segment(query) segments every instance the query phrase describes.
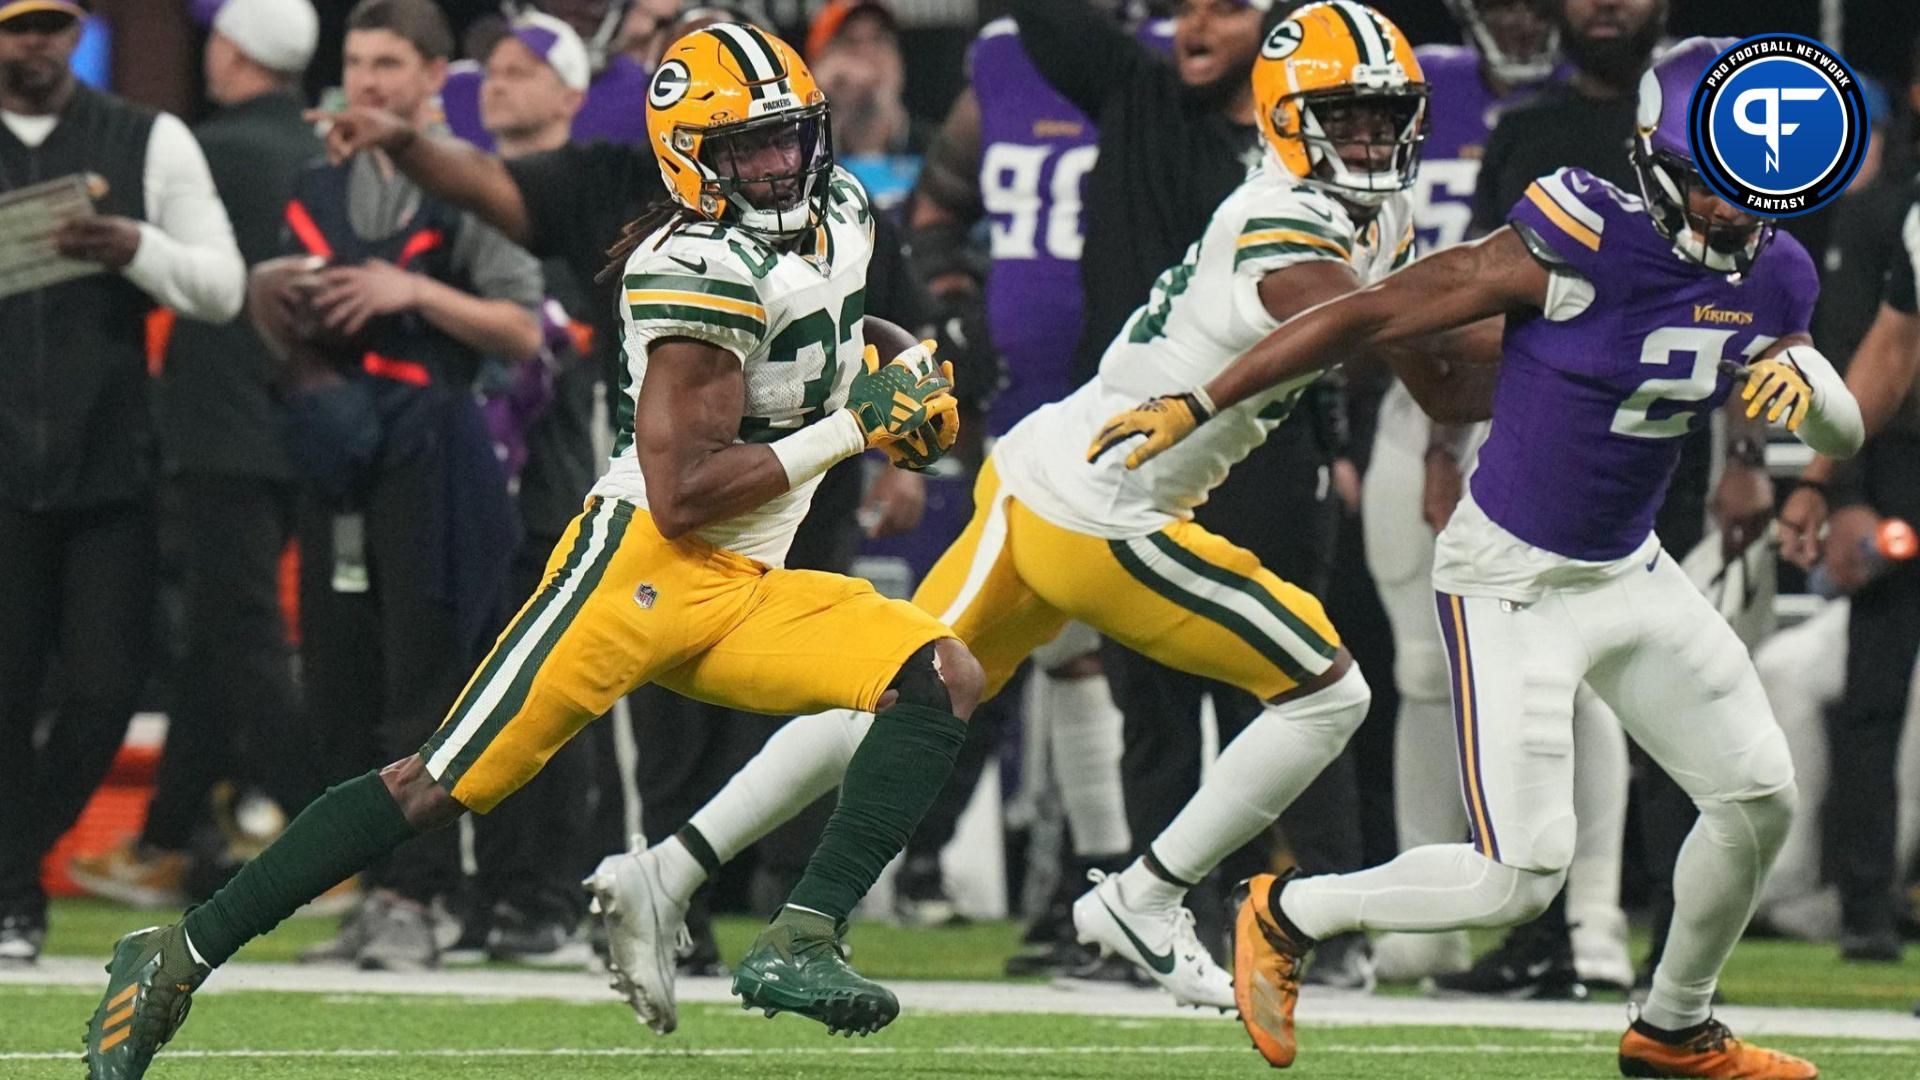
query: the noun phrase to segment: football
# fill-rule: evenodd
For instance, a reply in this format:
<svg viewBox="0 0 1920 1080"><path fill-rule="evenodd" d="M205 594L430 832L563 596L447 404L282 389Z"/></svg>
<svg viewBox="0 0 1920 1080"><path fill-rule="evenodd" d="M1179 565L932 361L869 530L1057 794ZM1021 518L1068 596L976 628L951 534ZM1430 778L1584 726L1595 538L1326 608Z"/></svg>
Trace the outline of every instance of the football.
<svg viewBox="0 0 1920 1080"><path fill-rule="evenodd" d="M883 365L901 353L914 346L921 340L893 322L868 314L864 320L864 340L875 347L880 361Z"/></svg>

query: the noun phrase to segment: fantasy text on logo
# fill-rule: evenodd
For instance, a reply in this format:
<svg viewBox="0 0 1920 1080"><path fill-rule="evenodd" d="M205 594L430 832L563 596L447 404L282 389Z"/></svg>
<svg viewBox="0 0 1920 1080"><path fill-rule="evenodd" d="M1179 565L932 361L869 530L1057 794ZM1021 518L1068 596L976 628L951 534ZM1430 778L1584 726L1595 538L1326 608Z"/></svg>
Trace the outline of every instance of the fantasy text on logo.
<svg viewBox="0 0 1920 1080"><path fill-rule="evenodd" d="M1720 195L1753 214L1773 218L1798 216L1828 204L1845 190L1860 166L1867 145L1869 120L1860 83L1844 59L1814 39L1791 34L1767 34L1744 39L1720 54L1704 73L1689 104L1689 138L1703 179Z"/></svg>

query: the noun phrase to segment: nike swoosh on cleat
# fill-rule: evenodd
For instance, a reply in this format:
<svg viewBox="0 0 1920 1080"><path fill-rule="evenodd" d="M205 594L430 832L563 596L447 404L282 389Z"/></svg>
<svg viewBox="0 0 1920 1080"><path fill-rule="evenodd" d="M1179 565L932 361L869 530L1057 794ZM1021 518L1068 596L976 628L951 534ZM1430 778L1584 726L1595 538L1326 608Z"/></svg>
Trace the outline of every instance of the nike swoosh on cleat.
<svg viewBox="0 0 1920 1080"><path fill-rule="evenodd" d="M1101 905L1109 914L1125 936L1133 945L1151 969L1163 975L1171 975L1175 968L1174 952L1170 949L1163 954L1153 952L1113 910L1101 897Z"/></svg>
<svg viewBox="0 0 1920 1080"><path fill-rule="evenodd" d="M690 261L674 255L668 255L670 259L695 274L705 274L709 266L703 256L696 261Z"/></svg>

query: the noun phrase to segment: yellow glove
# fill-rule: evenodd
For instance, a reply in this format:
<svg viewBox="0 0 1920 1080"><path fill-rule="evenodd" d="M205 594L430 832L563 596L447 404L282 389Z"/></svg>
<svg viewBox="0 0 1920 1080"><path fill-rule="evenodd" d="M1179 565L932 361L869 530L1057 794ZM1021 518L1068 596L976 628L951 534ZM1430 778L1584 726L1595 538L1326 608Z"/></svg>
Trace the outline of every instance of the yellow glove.
<svg viewBox="0 0 1920 1080"><path fill-rule="evenodd" d="M1088 461L1093 462L1121 443L1137 435L1146 440L1126 457L1125 464L1128 469L1134 469L1169 449L1193 432L1199 424L1211 418L1215 411L1204 390L1197 388L1186 392L1153 398L1109 419L1088 449Z"/></svg>
<svg viewBox="0 0 1920 1080"><path fill-rule="evenodd" d="M856 375L850 388L846 408L853 414L870 449L884 449L924 428L936 413L953 406L952 383L945 375L949 368L934 369L930 342L924 342L884 365L880 364L875 346L867 345L863 354L863 370Z"/></svg>
<svg viewBox="0 0 1920 1080"><path fill-rule="evenodd" d="M961 431L957 400L949 393L928 402L930 415L923 425L908 436L882 447L893 466L911 471L925 471L953 448ZM942 362L940 366L941 375L950 385L953 377L951 362Z"/></svg>
<svg viewBox="0 0 1920 1080"><path fill-rule="evenodd" d="M1755 362L1746 369L1747 377L1741 400L1749 402L1745 415L1750 419L1758 416L1763 407L1767 408L1765 420L1771 423L1783 420L1786 431L1796 432L1804 419L1812 402L1813 392L1810 382L1798 365L1782 354Z"/></svg>

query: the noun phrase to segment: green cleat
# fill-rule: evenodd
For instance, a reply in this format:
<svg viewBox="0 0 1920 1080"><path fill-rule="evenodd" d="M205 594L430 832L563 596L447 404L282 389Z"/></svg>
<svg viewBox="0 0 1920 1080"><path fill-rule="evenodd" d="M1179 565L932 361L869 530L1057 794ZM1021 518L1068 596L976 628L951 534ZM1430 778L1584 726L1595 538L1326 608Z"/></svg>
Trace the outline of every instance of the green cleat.
<svg viewBox="0 0 1920 1080"><path fill-rule="evenodd" d="M883 986L858 974L845 960L837 926L824 915L787 906L758 937L734 973L732 988L746 1009L761 1007L769 1017L781 1011L793 1012L825 1024L830 1034L865 1035L881 1029L897 1017L900 1008L894 995Z"/></svg>
<svg viewBox="0 0 1920 1080"><path fill-rule="evenodd" d="M163 928L149 928L126 935L117 942L106 970L110 978L108 987L87 1028L85 1056L89 1080L137 1080L144 1075L155 1053L170 1040L184 1021L191 1006L191 994L211 972L211 968L193 960L180 923Z"/></svg>

